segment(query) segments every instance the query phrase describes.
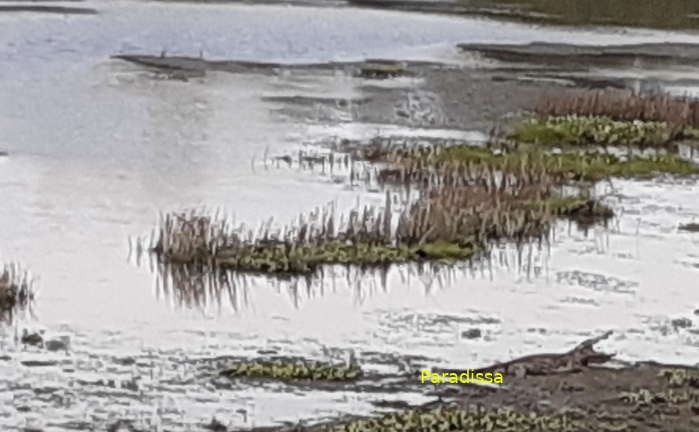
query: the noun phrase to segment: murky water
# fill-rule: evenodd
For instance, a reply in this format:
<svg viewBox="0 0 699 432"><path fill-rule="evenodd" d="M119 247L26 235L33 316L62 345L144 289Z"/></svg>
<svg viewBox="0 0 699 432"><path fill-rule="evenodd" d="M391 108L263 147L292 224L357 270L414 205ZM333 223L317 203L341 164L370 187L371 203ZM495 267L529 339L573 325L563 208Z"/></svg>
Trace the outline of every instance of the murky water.
<svg viewBox="0 0 699 432"><path fill-rule="evenodd" d="M171 293L165 296L149 268L127 261L128 238L149 233L159 212L194 207L220 208L253 226L271 217L283 224L303 212L333 200L341 207L352 206L359 194L365 202L382 198L330 183L304 172L264 169L257 163L267 151L278 154L324 135L363 139L375 133L473 138L475 131L404 130L396 126L353 123L351 111L338 108L336 118L321 115L306 122L279 119L272 96L290 95L360 98L359 80L341 75L309 81L301 77L212 74L186 83L158 80L136 68L108 58L119 52L203 54L212 58L289 62L345 60L379 57L463 62L452 46L459 42L522 42L538 40L595 43L630 43L665 40L698 42L697 36L641 30L573 32L483 20L347 9L97 2L85 4L98 10L97 16L0 14L0 149L10 153L0 159L0 261L20 261L38 277L39 295L34 314L2 329L0 369L0 427L10 430L32 427L57 430L103 427L120 419L135 419L144 429L197 430L215 416L236 426L371 411L370 400L397 396L301 390L279 385L214 387L191 360L223 356L257 356L260 350L325 359L324 347L357 349L369 368L382 368L365 352L425 356L427 363L474 367L538 350L566 349L594 330L619 329L605 348L621 352L623 360L650 359L696 364L699 335L694 328L676 328L671 319L685 317L698 324L699 295L693 283L699 270L699 237L676 231L677 223L699 218L698 183L615 181L622 217L614 227L584 235L561 224L551 248L531 249L531 272L518 270L516 250L502 249L492 266L462 269L444 280L406 268L361 278L340 274L309 287L252 277L224 299L186 306ZM71 337L71 350L48 353L21 347L14 342L15 333L28 326ZM463 330L481 328L481 340L464 339Z"/></svg>

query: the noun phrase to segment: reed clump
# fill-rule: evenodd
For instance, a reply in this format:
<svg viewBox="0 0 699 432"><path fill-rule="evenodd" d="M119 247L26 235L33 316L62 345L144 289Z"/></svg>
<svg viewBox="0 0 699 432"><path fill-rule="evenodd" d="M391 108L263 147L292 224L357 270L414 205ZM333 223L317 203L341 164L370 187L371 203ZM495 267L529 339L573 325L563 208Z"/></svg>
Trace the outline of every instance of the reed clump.
<svg viewBox="0 0 699 432"><path fill-rule="evenodd" d="M570 115L604 117L618 121L662 122L674 127L685 128L692 128L699 127L699 100L692 99L687 97L679 98L666 94L636 94L629 92L588 91L567 91L554 94L548 94L542 97L535 106L533 111L540 115L557 117Z"/></svg>
<svg viewBox="0 0 699 432"><path fill-rule="evenodd" d="M230 227L225 219L198 213L194 210L186 212L172 213L160 216L157 238L151 237L150 250L159 255L166 256L169 262L178 263L184 263L203 262L216 255L218 250L237 245L240 241L235 233L231 232Z"/></svg>
<svg viewBox="0 0 699 432"><path fill-rule="evenodd" d="M286 380L319 381L351 381L362 377L362 369L357 364L340 365L311 361L260 360L236 363L229 366L220 374L230 378L252 378Z"/></svg>
<svg viewBox="0 0 699 432"><path fill-rule="evenodd" d="M34 298L33 282L27 271L21 269L20 265L14 264L5 264L0 272L0 316L11 312L17 308L22 308L28 306Z"/></svg>
<svg viewBox="0 0 699 432"><path fill-rule="evenodd" d="M317 213L276 231L267 226L243 236L233 230L223 230L223 223L216 223L217 230L191 231L192 225L204 217L191 213L192 223L182 219L182 214L165 216L153 249L165 261L177 263L198 262L245 272L281 274L301 274L315 272L321 265L336 264L376 266L424 260L445 260L466 259L487 248L488 243L494 240L513 240L519 242L545 234L549 225L556 217L584 212L590 207L588 197L562 200L555 195L549 183L518 184L509 177L494 174L488 183L433 188L406 208L394 212L389 192L384 208L364 207L336 217L333 212Z"/></svg>

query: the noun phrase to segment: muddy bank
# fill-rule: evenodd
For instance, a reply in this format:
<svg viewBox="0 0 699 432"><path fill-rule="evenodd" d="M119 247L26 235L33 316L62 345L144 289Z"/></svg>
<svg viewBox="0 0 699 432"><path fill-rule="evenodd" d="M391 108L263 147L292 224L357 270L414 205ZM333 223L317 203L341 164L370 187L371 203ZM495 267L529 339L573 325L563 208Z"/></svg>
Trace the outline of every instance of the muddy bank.
<svg viewBox="0 0 699 432"><path fill-rule="evenodd" d="M507 62L527 62L539 64L546 64L560 68L569 67L590 68L596 66L610 66L625 67L638 66L641 61L644 68L674 65L682 65L695 66L699 57L699 46L693 44L667 43L598 46L548 43L531 43L525 45L461 44L457 45L464 52L477 52L489 58Z"/></svg>
<svg viewBox="0 0 699 432"><path fill-rule="evenodd" d="M203 0L195 3L208 4L288 4L298 6L331 7L349 7L420 13L483 17L533 24L588 26L618 26L645 27L663 29L696 29L699 8L690 0L672 0L661 3L649 1L618 0L610 1L601 5L591 0L417 0L269 0L253 2L249 0ZM160 0L164 2L183 3L191 3L191 0Z"/></svg>
<svg viewBox="0 0 699 432"><path fill-rule="evenodd" d="M466 370L431 370L430 379L418 372L394 377L394 386L402 382L410 391L421 390L437 399L419 407L395 407L399 412L366 418L348 417L306 426L301 424L278 428L257 428L253 431L347 431L354 430L379 431L419 431L459 430L505 430L628 431L692 431L699 427L699 368L646 362L601 366L610 362L614 355L595 350L594 345L609 336L611 332L584 341L566 353L558 354L549 353L532 355L473 371L474 376L479 373L503 373L502 385L483 386L469 382L462 375ZM519 416L518 429L512 429L511 421ZM529 425L525 420L539 419ZM487 419L490 424L482 423Z"/></svg>
<svg viewBox="0 0 699 432"><path fill-rule="evenodd" d="M15 5L4 5L0 4L0 14L7 13L19 13L24 12L54 14L77 15L94 15L98 13L96 9L76 7L58 6L36 5L25 5L21 4Z"/></svg>
<svg viewBox="0 0 699 432"><path fill-rule="evenodd" d="M696 29L699 7L690 0L673 0L661 3L651 1L615 0L601 4L591 0L469 0L348 0L348 4L355 6L415 12L471 16L482 16L491 18L511 20L526 23L561 25L592 26L606 25L617 26L632 26L669 29Z"/></svg>
<svg viewBox="0 0 699 432"><path fill-rule="evenodd" d="M431 62L368 60L360 62L339 62L298 64L253 62L230 60L209 60L203 57L169 56L165 51L158 55L117 55L113 57L145 68L161 78L183 81L205 79L207 72L264 75L284 79L291 74L299 80L325 79L336 80L350 78L356 80L357 95L353 97L314 96L310 97L297 94L264 96L262 100L281 105L276 111L285 116L305 122L337 122L350 121L371 124L399 125L413 128L452 129L488 131L499 124L503 118L513 113L532 110L542 96L568 89L594 89L615 90L646 88L660 88L664 85L677 84L676 77L662 82L657 79L640 80L633 78L616 77L593 70L608 61L622 68L632 65L636 56L645 56L661 63L659 67L671 66L661 62L672 59L664 54L665 48L681 54L688 64L699 58L699 46L686 44L655 44L598 48L548 44L520 45L460 45L466 55L477 55L486 59L469 60L472 64L462 65ZM694 81L685 79L682 85L693 85ZM487 64L495 59L503 64Z"/></svg>
<svg viewBox="0 0 699 432"><path fill-rule="evenodd" d="M506 114L531 108L533 101L544 91L567 87L577 82L523 76L521 71L505 70L486 70L429 62L393 62L382 60L368 60L364 62L301 64L290 64L235 61L215 61L192 57L174 57L162 52L161 56L147 55L117 55L113 58L133 63L170 79L184 80L204 77L207 72L218 72L282 76L289 72L310 79L325 77L351 77L357 79L360 96L352 99L335 97L305 98L297 95L265 97L267 101L280 103L284 113L305 122L312 121L319 105L331 110L344 110L357 122L400 125L412 127L489 130ZM397 73L380 75L386 64L397 69ZM611 80L605 79L590 87L604 86ZM578 83L584 84L593 80L577 79Z"/></svg>

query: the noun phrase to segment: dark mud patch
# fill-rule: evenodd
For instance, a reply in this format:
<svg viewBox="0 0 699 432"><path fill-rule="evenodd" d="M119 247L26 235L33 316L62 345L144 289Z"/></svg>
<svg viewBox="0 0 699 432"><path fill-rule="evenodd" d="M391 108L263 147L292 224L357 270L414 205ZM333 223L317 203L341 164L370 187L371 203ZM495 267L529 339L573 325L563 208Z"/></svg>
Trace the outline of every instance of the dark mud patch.
<svg viewBox="0 0 699 432"><path fill-rule="evenodd" d="M318 97L298 95L292 96L264 96L260 99L264 101L275 103L295 105L307 107L319 104L339 107L344 108L350 105L361 105L367 103L372 99L368 98L362 98L348 99L324 97Z"/></svg>
<svg viewBox="0 0 699 432"><path fill-rule="evenodd" d="M260 62L233 60L210 60L203 57L177 56L170 56L165 51L158 55L120 54L111 56L113 58L148 67L165 70L216 71L233 73L276 74L281 70L300 71L322 71L334 73L340 70L361 78L378 79L412 75L411 67L419 67L439 66L439 63L431 62L399 62L391 60L377 59L368 59L364 61L356 62L293 63Z"/></svg>
<svg viewBox="0 0 699 432"><path fill-rule="evenodd" d="M685 224L682 224L678 227L680 231L682 231L694 233L699 233L699 223L689 223Z"/></svg>
<svg viewBox="0 0 699 432"><path fill-rule="evenodd" d="M458 47L464 52L476 52L488 58L510 63L527 63L551 65L560 68L570 68L587 69L593 66L605 66L628 67L637 66L640 61L644 68L663 67L670 65L680 65L695 66L699 58L699 45L683 43L653 43L645 44L596 46L536 42L522 45L468 44L459 44Z"/></svg>
<svg viewBox="0 0 699 432"><path fill-rule="evenodd" d="M53 14L76 15L94 15L98 13L97 10L90 8L72 7L62 6L35 5L0 5L0 14L7 13L16 13L27 12L32 13Z"/></svg>
<svg viewBox="0 0 699 432"><path fill-rule="evenodd" d="M699 14L699 7L690 0L670 0L663 2L624 0L614 0L601 4L593 0L470 0L466 1L450 0L268 0L261 1L243 0L159 0L163 2L172 2L206 4L249 4L286 5L322 7L352 7L420 13L481 17L532 24L587 26L607 25L669 29L696 29Z"/></svg>
<svg viewBox="0 0 699 432"><path fill-rule="evenodd" d="M359 7L411 12L439 14L467 16L479 16L492 18L515 19L526 21L533 20L539 17L521 7L512 7L508 5L494 5L490 2L480 1L463 2L436 0L437 1L413 0L348 0L348 4L352 6Z"/></svg>

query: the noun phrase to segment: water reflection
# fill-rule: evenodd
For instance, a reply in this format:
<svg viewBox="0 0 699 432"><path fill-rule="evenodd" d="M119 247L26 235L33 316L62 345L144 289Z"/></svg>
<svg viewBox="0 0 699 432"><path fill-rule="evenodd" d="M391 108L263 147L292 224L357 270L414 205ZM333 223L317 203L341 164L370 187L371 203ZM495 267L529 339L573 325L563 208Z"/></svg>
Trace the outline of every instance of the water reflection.
<svg viewBox="0 0 699 432"><path fill-rule="evenodd" d="M237 275L231 272L208 267L204 265L172 265L165 263L158 263L155 284L155 290L156 298L170 299L176 305L182 307L205 309L209 306L216 306L220 312L223 306L230 306L235 312L249 304L248 293L248 280L243 276Z"/></svg>
<svg viewBox="0 0 699 432"><path fill-rule="evenodd" d="M533 282L550 277L551 243L557 236L556 232L576 230L585 237L600 237L604 230L586 231L582 229L578 230L575 225L561 222L547 237L521 244L509 243L497 244L488 252L466 261L429 261L381 266L366 267L349 265L337 265L323 266L315 273L298 277L244 273L219 268L204 264L172 264L161 261L154 255L146 254L142 259L137 252L131 259L138 265L148 265L154 276L155 295L158 300L171 302L176 307L235 313L255 309L253 292L265 291L284 298L289 306L297 310L303 307L305 303L327 296L344 296L348 294L354 307L361 307L371 298L381 295L389 295L391 291L402 290L427 298L466 282L475 280L494 281L503 276L525 282ZM599 238L594 243L603 243Z"/></svg>

